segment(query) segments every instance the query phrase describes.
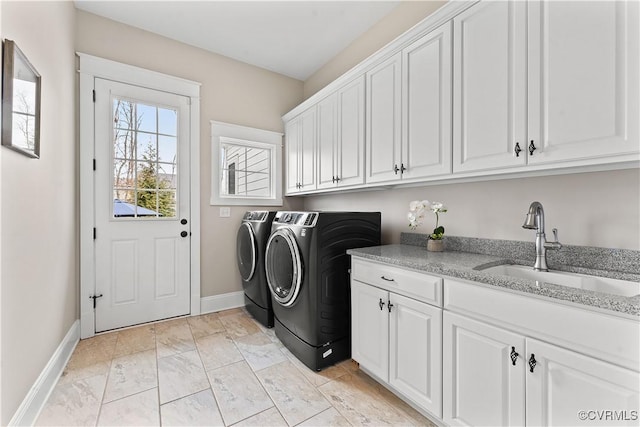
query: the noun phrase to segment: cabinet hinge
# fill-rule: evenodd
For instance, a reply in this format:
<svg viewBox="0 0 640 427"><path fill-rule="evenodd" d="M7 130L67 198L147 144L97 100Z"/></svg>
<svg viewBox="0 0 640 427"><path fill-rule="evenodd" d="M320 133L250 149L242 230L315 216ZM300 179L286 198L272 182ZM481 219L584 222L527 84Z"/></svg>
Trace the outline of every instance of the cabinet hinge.
<svg viewBox="0 0 640 427"><path fill-rule="evenodd" d="M93 231L93 239L95 240L97 237L97 230L94 226Z"/></svg>
<svg viewBox="0 0 640 427"><path fill-rule="evenodd" d="M94 104L96 101L96 91L94 90L92 90L92 97Z"/></svg>

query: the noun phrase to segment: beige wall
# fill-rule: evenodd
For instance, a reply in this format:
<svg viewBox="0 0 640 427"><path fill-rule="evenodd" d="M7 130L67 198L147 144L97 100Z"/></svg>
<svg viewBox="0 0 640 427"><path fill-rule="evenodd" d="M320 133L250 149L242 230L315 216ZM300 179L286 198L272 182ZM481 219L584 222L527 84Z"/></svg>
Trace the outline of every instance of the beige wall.
<svg viewBox="0 0 640 427"><path fill-rule="evenodd" d="M235 254L235 236L243 213L251 207L231 207L231 218L219 218L219 207L209 205L211 186L211 144L210 121L215 120L274 131L283 132L281 116L302 101L303 83L299 81L165 38L160 36L78 10L76 47L77 51L196 81L201 83L200 177L201 191L201 258L202 264L201 295L204 297L242 290L240 277L236 267ZM285 207L300 208L302 202L291 198Z"/></svg>
<svg viewBox="0 0 640 427"><path fill-rule="evenodd" d="M640 249L640 171L632 170L592 173L430 186L309 197L305 199L304 209L369 210L382 211L384 243L397 243L402 231L409 231L406 219L409 200L420 199L443 201L451 210L442 216L442 224L450 235L534 241L533 232L521 228L530 201L537 200L544 204L549 235L552 227L558 228L560 241L566 244ZM319 70L305 82L304 93L307 98L440 7L445 2L423 1L419 2L403 2L377 24ZM434 225L435 217L416 231L428 234Z"/></svg>
<svg viewBox="0 0 640 427"><path fill-rule="evenodd" d="M2 375L1 390L2 409L0 424L6 425L73 323L78 318L77 205L77 153L75 115L74 23L75 11L72 2L4 2L0 4L2 11L2 37L14 40L42 76L41 139L41 158L36 161L2 147L1 174L2 286L1 317Z"/></svg>
<svg viewBox="0 0 640 427"><path fill-rule="evenodd" d="M423 0L417 1L403 1L364 34L355 40L345 49L333 58L306 80L304 84L304 98L307 99L319 90L384 46L442 6L447 1Z"/></svg>
<svg viewBox="0 0 640 427"><path fill-rule="evenodd" d="M560 242L567 244L619 248L640 250L640 171L636 169L619 171L586 173L567 175L416 187L310 197L305 200L305 209L382 211L384 243L399 243L400 233L410 231L406 217L410 200L443 201L450 211L441 215L440 225L444 226L448 235L515 240L534 241L534 232L521 228L530 202L537 200L544 204L547 234L551 238L551 228L558 228ZM435 216L430 215L416 232L429 234L435 225Z"/></svg>

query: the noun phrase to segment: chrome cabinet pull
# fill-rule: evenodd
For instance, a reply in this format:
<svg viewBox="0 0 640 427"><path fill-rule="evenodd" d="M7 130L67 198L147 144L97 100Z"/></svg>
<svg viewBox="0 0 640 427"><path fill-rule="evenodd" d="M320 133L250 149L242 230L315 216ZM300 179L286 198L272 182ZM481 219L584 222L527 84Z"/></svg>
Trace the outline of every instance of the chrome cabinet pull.
<svg viewBox="0 0 640 427"><path fill-rule="evenodd" d="M513 366L517 365L516 364L517 359L519 355L516 351L514 346L513 348L513 345L511 351L510 356Z"/></svg>

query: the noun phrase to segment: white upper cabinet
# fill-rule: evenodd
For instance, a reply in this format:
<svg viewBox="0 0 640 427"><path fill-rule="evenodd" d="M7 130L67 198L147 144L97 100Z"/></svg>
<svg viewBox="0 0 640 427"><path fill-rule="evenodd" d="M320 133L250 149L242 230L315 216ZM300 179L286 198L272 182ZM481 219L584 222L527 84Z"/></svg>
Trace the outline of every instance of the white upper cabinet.
<svg viewBox="0 0 640 427"><path fill-rule="evenodd" d="M335 159L337 155L337 94L332 94L318 104L318 144L317 167L318 174L317 185L318 189L335 187Z"/></svg>
<svg viewBox="0 0 640 427"><path fill-rule="evenodd" d="M316 189L315 158L315 154L317 134L317 107L313 106L300 115L289 122L286 126L286 166L287 164L286 193L289 194L310 191Z"/></svg>
<svg viewBox="0 0 640 427"><path fill-rule="evenodd" d="M364 95L364 77L361 76L326 98L318 104L318 156L317 161L318 173L317 188L320 189L355 185L364 183Z"/></svg>
<svg viewBox="0 0 640 427"><path fill-rule="evenodd" d="M452 23L448 22L405 48L402 52L402 163L402 179L420 178L451 173L452 84L452 43L451 39Z"/></svg>
<svg viewBox="0 0 640 427"><path fill-rule="evenodd" d="M357 188L507 174L563 173L570 168L577 173L606 165L607 169L638 167L640 156L640 1L485 0L450 2L283 117L287 134L287 194L298 194L344 188Z"/></svg>
<svg viewBox="0 0 640 427"><path fill-rule="evenodd" d="M638 97L640 76L638 65L640 51L638 30L640 18L638 1L603 1L595 2L533 1L528 4L529 27L529 130L528 145L533 141L536 148L528 159L529 164L534 164L602 157L620 154L636 153L640 150Z"/></svg>
<svg viewBox="0 0 640 427"><path fill-rule="evenodd" d="M536 1L514 2L480 2L454 18L454 172L502 170L518 166L573 162L571 166L587 165L607 161L607 157L636 154L640 151L639 134L639 46L638 23L640 19L638 1L612 1L592 2Z"/></svg>
<svg viewBox="0 0 640 427"><path fill-rule="evenodd" d="M526 125L526 3L517 1L487 1L478 3L454 18L454 79L453 172L463 172L525 165ZM523 152L516 153L516 142Z"/></svg>
<svg viewBox="0 0 640 427"><path fill-rule="evenodd" d="M364 184L364 152L365 130L365 89L364 76L361 76L346 86L338 90L337 96L338 104L338 143L336 161L336 184L340 186Z"/></svg>
<svg viewBox="0 0 640 427"><path fill-rule="evenodd" d="M401 53L397 53L366 73L366 89L367 97L366 120L366 182L371 183L389 181L400 177L402 164L401 151L401 70L402 59Z"/></svg>

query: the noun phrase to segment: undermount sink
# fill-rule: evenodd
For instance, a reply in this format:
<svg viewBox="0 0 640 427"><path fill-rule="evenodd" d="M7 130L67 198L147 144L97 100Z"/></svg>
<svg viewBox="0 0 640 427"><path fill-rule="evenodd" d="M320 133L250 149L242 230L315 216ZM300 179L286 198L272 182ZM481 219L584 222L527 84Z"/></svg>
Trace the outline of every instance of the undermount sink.
<svg viewBox="0 0 640 427"><path fill-rule="evenodd" d="M522 279L526 279L566 286L570 287L628 297L635 296L640 294L640 283L629 281L562 271L534 271L532 267L519 265L505 264L482 269L480 271Z"/></svg>

